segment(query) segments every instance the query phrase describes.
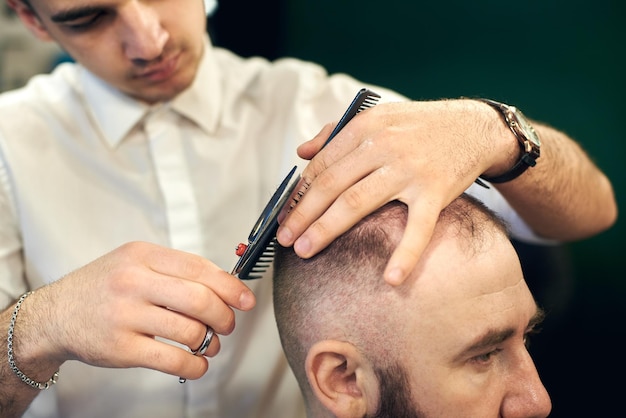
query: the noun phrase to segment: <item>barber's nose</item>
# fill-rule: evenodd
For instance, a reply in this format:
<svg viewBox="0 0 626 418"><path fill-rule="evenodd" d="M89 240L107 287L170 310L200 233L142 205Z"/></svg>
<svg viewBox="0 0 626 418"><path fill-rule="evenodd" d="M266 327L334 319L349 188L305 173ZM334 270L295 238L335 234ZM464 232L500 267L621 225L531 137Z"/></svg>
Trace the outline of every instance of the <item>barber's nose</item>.
<svg viewBox="0 0 626 418"><path fill-rule="evenodd" d="M546 389L540 379L536 368L533 361L527 351L524 350L519 366L511 375L508 382L509 388L502 404L501 416L505 418L544 418L548 416L552 408L552 404Z"/></svg>
<svg viewBox="0 0 626 418"><path fill-rule="evenodd" d="M121 26L120 34L125 55L132 60L150 61L159 57L162 53L165 45L169 37L169 33L162 27L159 15L150 5L137 1L129 1L120 12Z"/></svg>

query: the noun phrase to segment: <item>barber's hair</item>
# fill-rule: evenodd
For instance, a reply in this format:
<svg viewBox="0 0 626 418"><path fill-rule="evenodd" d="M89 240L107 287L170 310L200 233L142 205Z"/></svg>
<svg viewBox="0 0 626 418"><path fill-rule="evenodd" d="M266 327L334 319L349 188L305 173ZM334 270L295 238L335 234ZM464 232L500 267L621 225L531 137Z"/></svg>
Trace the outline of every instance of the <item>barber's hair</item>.
<svg viewBox="0 0 626 418"><path fill-rule="evenodd" d="M384 282L383 272L405 229L408 213L408 206L395 200L387 204L364 219L329 245L326 249L310 259L299 258L291 248L278 247L274 265L274 308L281 341L290 364L305 395L310 394L304 369L304 364L308 350L315 342L326 339L338 339L351 342L363 350L363 354L382 367L395 362L393 342L396 330L387 327L389 311L384 309L386 296L395 290ZM463 194L441 212L432 240L436 240L447 234L461 235L458 241L466 252L480 252L489 234L498 233L507 234L503 223L479 201Z"/></svg>
<svg viewBox="0 0 626 418"><path fill-rule="evenodd" d="M27 7L33 12L35 11L31 4L30 0L20 0L21 2L22 3Z"/></svg>

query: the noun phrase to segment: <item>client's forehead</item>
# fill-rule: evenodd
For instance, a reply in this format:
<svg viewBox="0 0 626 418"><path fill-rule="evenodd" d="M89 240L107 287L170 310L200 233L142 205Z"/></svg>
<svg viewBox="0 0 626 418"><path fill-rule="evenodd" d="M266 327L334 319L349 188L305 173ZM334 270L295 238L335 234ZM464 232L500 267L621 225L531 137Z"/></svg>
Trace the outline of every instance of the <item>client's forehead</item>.
<svg viewBox="0 0 626 418"><path fill-rule="evenodd" d="M517 253L507 237L492 225L482 224L486 228L477 239L481 244L469 245L467 235L448 231L433 239L422 256L409 282L414 288L412 297L422 300L420 305L432 303L438 306L450 303L457 303L462 300L472 300L483 295L495 293L512 286L516 286L523 278L521 267Z"/></svg>
<svg viewBox="0 0 626 418"><path fill-rule="evenodd" d="M500 234L488 234L486 239L492 242L483 241L482 251L470 254L460 245L459 238L444 237L432 245L424 255L414 275L408 284L407 293L399 303L402 307L400 317L411 340L407 346L417 350L429 349L439 351L449 349L467 332L468 337L484 328L492 326L513 326L517 328L528 321L535 312L535 303L525 282L516 252L506 237Z"/></svg>

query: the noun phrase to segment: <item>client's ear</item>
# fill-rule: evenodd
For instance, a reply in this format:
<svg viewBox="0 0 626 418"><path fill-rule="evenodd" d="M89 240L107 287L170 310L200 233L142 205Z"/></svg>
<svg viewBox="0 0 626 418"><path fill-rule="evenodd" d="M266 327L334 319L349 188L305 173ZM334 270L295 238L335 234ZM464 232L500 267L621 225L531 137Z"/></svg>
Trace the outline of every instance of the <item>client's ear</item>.
<svg viewBox="0 0 626 418"><path fill-rule="evenodd" d="M321 404L338 418L345 417L361 417L376 411L379 397L378 384L374 371L369 362L357 349L354 345L346 342L331 340L325 340L316 343L309 351L305 363L305 368L311 389Z"/></svg>
<svg viewBox="0 0 626 418"><path fill-rule="evenodd" d="M13 9L24 25L41 41L52 41L53 39L49 34L47 30L42 23L40 19L32 8L20 0L7 0L8 6Z"/></svg>

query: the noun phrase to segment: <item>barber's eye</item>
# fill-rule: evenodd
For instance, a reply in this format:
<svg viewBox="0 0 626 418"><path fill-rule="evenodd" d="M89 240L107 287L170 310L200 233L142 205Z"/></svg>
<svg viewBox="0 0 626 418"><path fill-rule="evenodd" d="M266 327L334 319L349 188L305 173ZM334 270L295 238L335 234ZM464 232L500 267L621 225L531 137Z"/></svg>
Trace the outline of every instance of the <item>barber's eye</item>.
<svg viewBox="0 0 626 418"><path fill-rule="evenodd" d="M98 23L103 17L103 13L96 13L91 15L72 20L72 21L65 22L65 26L72 30L77 31L86 30L92 27Z"/></svg>

